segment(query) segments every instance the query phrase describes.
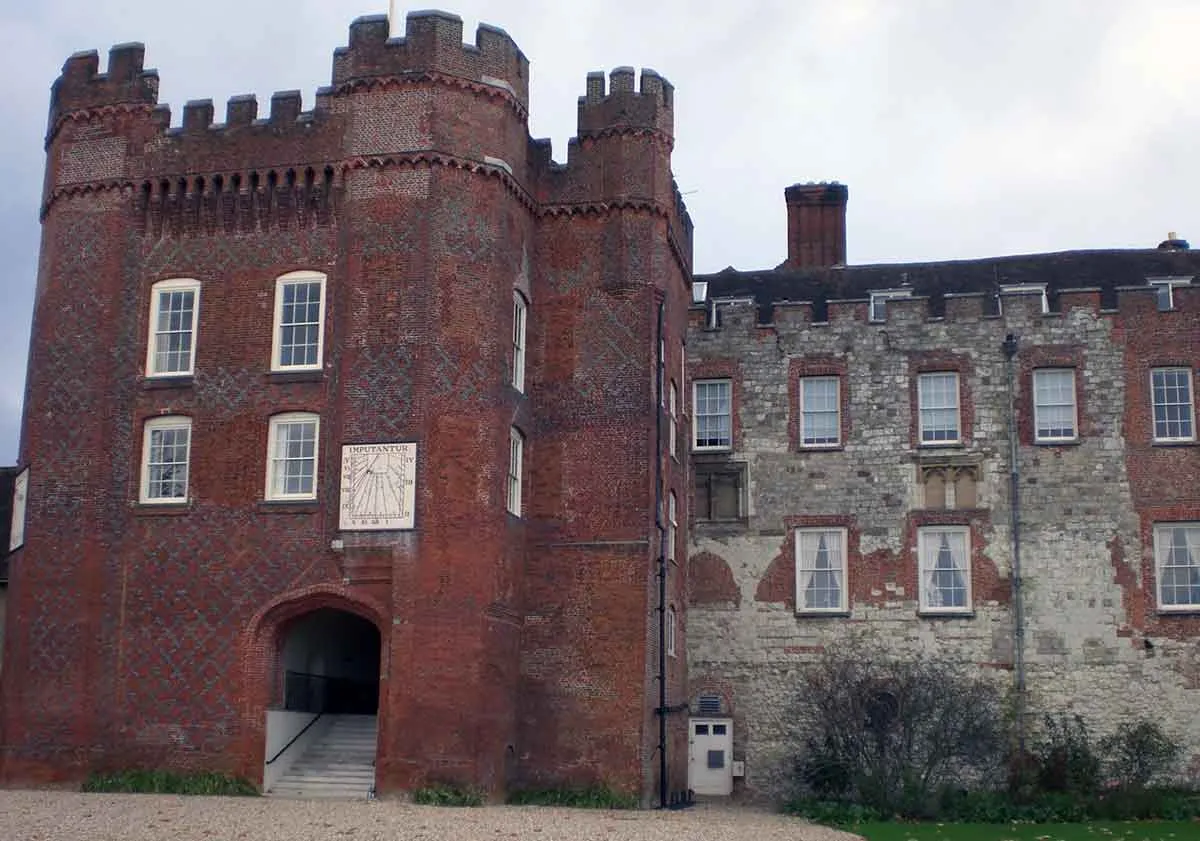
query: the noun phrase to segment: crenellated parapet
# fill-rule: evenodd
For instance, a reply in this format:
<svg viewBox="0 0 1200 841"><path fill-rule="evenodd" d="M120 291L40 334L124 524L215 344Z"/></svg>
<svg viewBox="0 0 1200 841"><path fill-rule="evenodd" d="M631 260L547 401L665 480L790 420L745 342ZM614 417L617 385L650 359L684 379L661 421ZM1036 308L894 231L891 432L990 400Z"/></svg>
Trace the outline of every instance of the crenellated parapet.
<svg viewBox="0 0 1200 841"><path fill-rule="evenodd" d="M143 66L145 49L142 43L125 43L110 48L107 72L99 73L99 54L94 50L74 54L65 62L60 77L52 85L48 135L52 136L61 117L68 113L104 107L124 106L153 108L158 102L159 78L156 70L145 70Z"/></svg>
<svg viewBox="0 0 1200 841"><path fill-rule="evenodd" d="M683 204L670 174L669 160L672 146L672 86L653 70L643 70L640 90L635 90L636 72L630 67L617 67L607 79L601 71L588 73L585 96L579 98L578 133L569 142L566 164L553 162L549 140L531 141L528 154L533 174L541 182L540 198L549 205L582 206L603 202L615 206L652 204L665 213L683 213ZM608 142L622 138L633 142Z"/></svg>
<svg viewBox="0 0 1200 841"><path fill-rule="evenodd" d="M669 167L673 136L673 87L654 70L618 67L609 74L590 73L579 101L578 135L571 140L565 165L553 161L550 142L529 139L527 124L529 63L505 31L481 24L472 44L464 44L462 19L441 11L417 11L406 15L402 37L391 37L399 23L384 16L358 17L349 28L348 46L335 49L331 82L307 101L295 90L276 92L267 104L250 93L231 97L224 107L210 99L191 100L175 111L157 101L158 74L143 70L144 48L139 43L113 47L107 73L100 73L96 52L73 55L53 89L43 217L58 200L106 189L137 197L147 231L253 230L268 225L317 224L336 215L336 194L346 185L363 180L354 173L370 169L450 167L497 178L512 197L538 215L605 213L648 214L668 222L671 245L689 274L692 260L692 224Z"/></svg>
<svg viewBox="0 0 1200 841"><path fill-rule="evenodd" d="M1137 323L1144 326L1160 321L1164 332L1176 328L1182 320L1200 318L1200 285L1186 285L1175 288L1171 308L1164 308L1157 290L1149 285L1120 287L1116 290L1117 304L1115 308L1102 307L1102 289L1087 287L1061 289L1055 295L1052 308L1045 308L1040 294L1033 291L997 294L989 292L946 293L937 309L929 296L915 295L888 299L885 318L873 318L869 298L835 299L822 302L778 300L766 308L750 296L718 297L691 306L690 325L710 331L735 330L754 332L765 329L781 334L855 325L865 331L885 331L892 337L933 324L957 325L984 322L993 323L1001 333L1037 329L1053 330L1056 325L1080 316L1115 323Z"/></svg>
<svg viewBox="0 0 1200 841"><path fill-rule="evenodd" d="M647 68L642 70L639 84L635 88L636 72L633 67L623 66L614 69L609 76L607 90L605 75L601 72L590 72L587 77L586 95L578 99L578 136L582 138L613 133L660 133L670 141L673 137L673 86L655 71Z"/></svg>
<svg viewBox="0 0 1200 841"><path fill-rule="evenodd" d="M458 16L440 11L418 11L407 14L403 38L389 38L389 19L384 15L360 17L351 24L348 46L335 50L331 83L336 90L384 79L436 74L507 92L524 113L528 108L528 60L508 34L501 29L486 25L478 26L474 45L463 44L463 22Z"/></svg>

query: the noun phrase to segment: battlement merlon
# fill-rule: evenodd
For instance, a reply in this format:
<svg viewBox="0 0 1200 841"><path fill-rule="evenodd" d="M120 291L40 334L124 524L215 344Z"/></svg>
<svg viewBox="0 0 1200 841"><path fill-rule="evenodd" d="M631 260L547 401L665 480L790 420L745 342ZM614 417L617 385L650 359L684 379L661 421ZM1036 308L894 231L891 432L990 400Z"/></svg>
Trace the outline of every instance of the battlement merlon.
<svg viewBox="0 0 1200 841"><path fill-rule="evenodd" d="M507 89L526 112L528 108L528 60L510 36L503 29L483 24L476 29L475 45L463 44L463 19L441 10L413 11L406 16L404 37L389 39L389 21L386 15L363 16L352 22L349 31L349 45L334 51L332 82L334 89L358 80L433 72L457 77L481 84Z"/></svg>
<svg viewBox="0 0 1200 841"><path fill-rule="evenodd" d="M1045 311L1039 291L1001 292L1001 307L995 307L995 292L985 291L944 294L940 310L935 312L932 297L923 294L888 299L885 319L873 320L869 298L829 299L820 305L813 301L776 300L765 306L751 295L716 296L692 304L689 316L696 327L708 323L707 307L719 309L719 327L754 331L764 327L783 331L854 324L867 331L886 330L894 337L932 322L950 327L986 322L998 324L1005 331L1022 331L1040 327L1052 331L1073 320L1077 314L1089 319L1115 319L1142 325L1161 323L1161 329L1185 332L1200 318L1200 285L1190 284L1175 287L1172 308L1164 309L1157 289L1150 285L1116 287L1116 308L1103 307L1101 287L1068 287L1055 292L1055 307Z"/></svg>
<svg viewBox="0 0 1200 841"><path fill-rule="evenodd" d="M624 66L613 69L608 78L608 91L605 90L605 76L603 72L590 72L587 77L586 95L578 99L578 134L580 138L615 129L656 130L673 139L673 86L654 70L646 68L641 71L640 84L635 91L635 71L633 67Z"/></svg>
<svg viewBox="0 0 1200 841"><path fill-rule="evenodd" d="M49 123L52 128L60 115L74 111L109 105L132 104L158 104L159 78L156 70L143 70L145 46L136 42L116 45L109 50L107 73L99 74L99 56L96 50L75 53L64 63L61 75L52 85Z"/></svg>

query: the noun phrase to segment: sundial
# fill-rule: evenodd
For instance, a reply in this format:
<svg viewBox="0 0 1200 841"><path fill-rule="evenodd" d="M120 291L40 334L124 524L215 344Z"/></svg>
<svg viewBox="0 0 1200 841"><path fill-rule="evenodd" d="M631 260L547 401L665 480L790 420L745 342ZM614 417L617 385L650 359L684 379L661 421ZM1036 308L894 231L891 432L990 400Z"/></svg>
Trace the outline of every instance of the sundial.
<svg viewBox="0 0 1200 841"><path fill-rule="evenodd" d="M381 444L348 444L342 446L342 472L339 528L344 531L365 530L400 530L413 528L416 466L416 443L385 443Z"/></svg>

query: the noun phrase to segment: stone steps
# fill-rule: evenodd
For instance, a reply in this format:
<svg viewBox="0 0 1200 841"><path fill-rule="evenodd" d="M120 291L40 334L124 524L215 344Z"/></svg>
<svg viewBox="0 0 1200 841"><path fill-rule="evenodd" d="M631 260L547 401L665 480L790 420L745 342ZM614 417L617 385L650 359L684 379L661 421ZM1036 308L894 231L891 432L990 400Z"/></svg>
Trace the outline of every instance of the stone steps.
<svg viewBox="0 0 1200 841"><path fill-rule="evenodd" d="M367 798L373 790L375 782L376 718L372 716L338 716L320 740L310 745L269 792L271 796L314 798Z"/></svg>

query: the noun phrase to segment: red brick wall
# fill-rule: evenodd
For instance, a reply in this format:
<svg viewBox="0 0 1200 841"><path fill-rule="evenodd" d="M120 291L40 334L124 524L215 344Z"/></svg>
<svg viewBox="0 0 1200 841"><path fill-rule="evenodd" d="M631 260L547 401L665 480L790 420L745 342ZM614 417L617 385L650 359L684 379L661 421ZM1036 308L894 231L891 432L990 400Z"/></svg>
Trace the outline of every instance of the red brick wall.
<svg viewBox="0 0 1200 841"><path fill-rule="evenodd" d="M0 715L0 778L10 781L76 778L92 769L139 766L228 769L257 780L262 769L264 708L276 700L280 645L288 620L322 606L349 610L374 622L383 637L378 783L385 790L442 781L481 786L493 794L530 781L600 782L647 797L657 789L657 538L655 509L657 307L666 301L668 372L680 369L692 233L670 177L671 91L657 76L590 86L571 167L552 167L526 130L527 63L505 35L481 28L476 52L461 48L461 22L427 13L411 20L405 43L385 43L378 18L357 22L313 111L301 118L295 96L274 96L269 120L254 124L255 104L233 100L224 127L211 128L211 106L185 108L183 130L172 131L137 49L120 52L107 80L92 59L71 59L55 91L48 158L44 234L21 459L32 467L27 544L14 558ZM375 536L338 531L340 444L389 441L418 442L416 530ZM287 375L269 373L275 278L299 268L327 274L323 370ZM169 382L144 379L151 284L175 276L201 281L195 375ZM282 504L262 502L269 417L293 409L321 415L317 501ZM193 423L188 504L167 509L137 504L143 423L163 413L187 415ZM529 297L526 394L511 388L512 289ZM524 518L505 511L510 429L525 434ZM662 454L663 489L675 488L681 532L688 519L687 466ZM686 789L686 740L682 718L672 722L669 789ZM685 577L679 566L668 574L668 599L681 615L679 650L684 651ZM669 664L670 704L683 700L686 660Z"/></svg>
<svg viewBox="0 0 1200 841"><path fill-rule="evenodd" d="M1112 546L1115 578L1124 587L1131 627L1142 635L1191 640L1200 631L1200 617L1157 612L1157 580L1154 553L1154 524L1167 522L1200 521L1200 442L1160 444L1154 442L1151 385L1151 370L1158 367L1184 367L1192 369L1193 430L1200 406L1196 393L1197 373L1200 368L1200 287L1175 288L1175 311L1160 312L1152 291L1121 292L1114 336L1124 349L1126 402L1123 422L1126 464L1135 507L1141 521L1143 551L1139 557L1127 557L1124 547Z"/></svg>

